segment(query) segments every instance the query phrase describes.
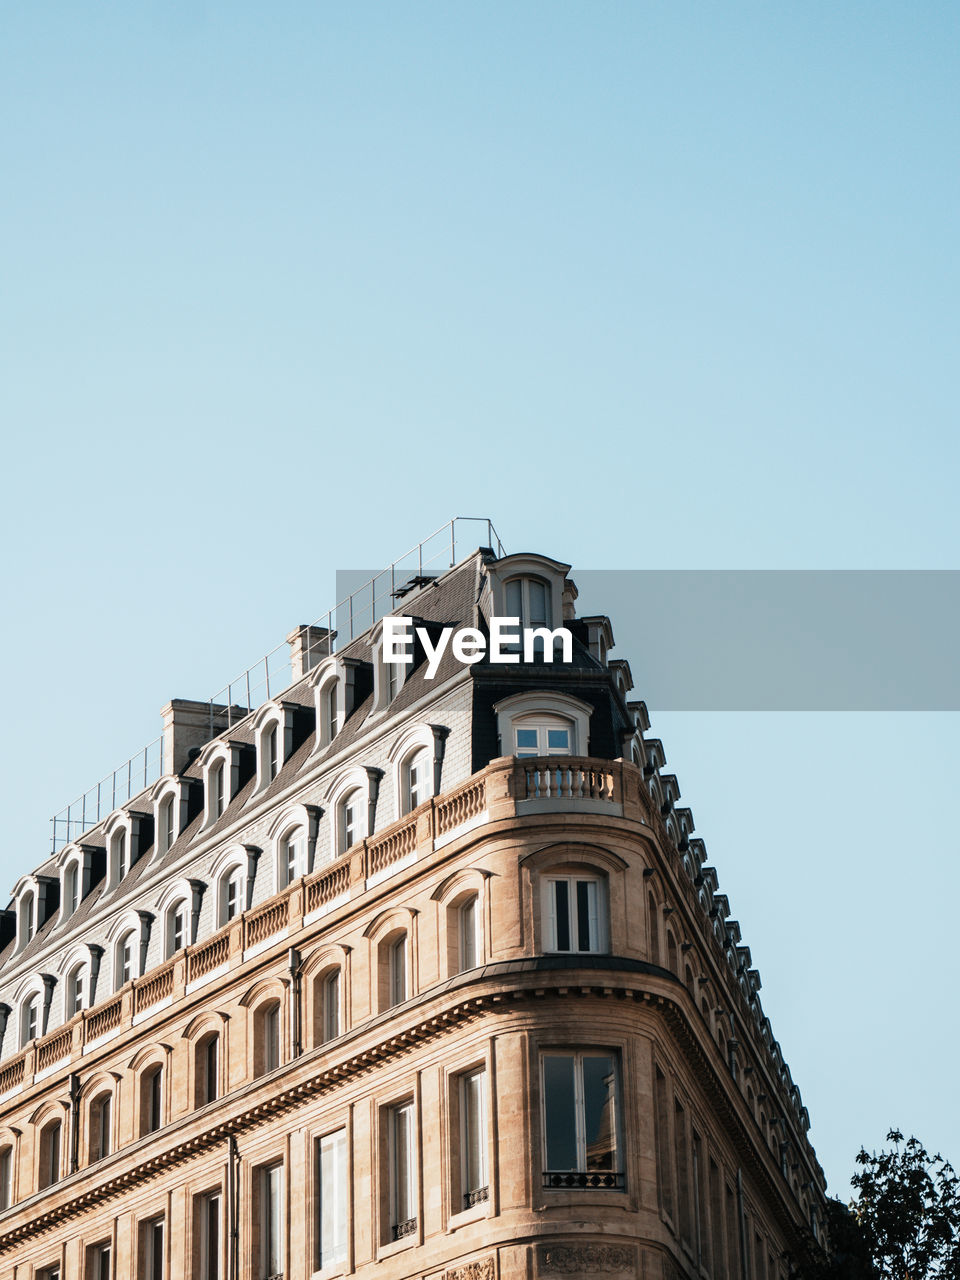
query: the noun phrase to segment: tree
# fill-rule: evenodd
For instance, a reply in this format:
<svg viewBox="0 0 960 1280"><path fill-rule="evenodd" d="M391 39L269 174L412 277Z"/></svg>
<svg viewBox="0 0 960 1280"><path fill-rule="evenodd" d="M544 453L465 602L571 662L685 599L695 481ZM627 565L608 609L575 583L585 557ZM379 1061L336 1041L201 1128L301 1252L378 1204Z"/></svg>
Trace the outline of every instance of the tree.
<svg viewBox="0 0 960 1280"><path fill-rule="evenodd" d="M914 1136L905 1141L900 1130L890 1130L886 1141L894 1143L894 1149L871 1155L862 1148L856 1158L859 1169L850 1182L860 1194L852 1207L877 1274L896 1280L960 1280L960 1183L951 1165L938 1154L931 1156Z"/></svg>

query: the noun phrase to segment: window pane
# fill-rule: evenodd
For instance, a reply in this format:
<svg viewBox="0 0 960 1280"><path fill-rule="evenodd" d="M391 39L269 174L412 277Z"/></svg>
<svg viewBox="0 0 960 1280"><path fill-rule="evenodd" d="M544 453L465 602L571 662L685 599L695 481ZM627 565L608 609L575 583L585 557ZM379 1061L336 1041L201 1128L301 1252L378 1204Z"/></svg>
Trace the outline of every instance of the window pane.
<svg viewBox="0 0 960 1280"><path fill-rule="evenodd" d="M531 579L529 583L529 592L530 610L529 625L536 627L546 625L548 618L548 609L549 589L547 584Z"/></svg>
<svg viewBox="0 0 960 1280"><path fill-rule="evenodd" d="M506 610L506 616L519 618L523 623L522 594L522 580L514 579L506 584L505 596Z"/></svg>
<svg viewBox="0 0 960 1280"><path fill-rule="evenodd" d="M556 880L554 884L556 920L556 950L561 951L567 951L571 950L570 937L569 896L569 886L566 880Z"/></svg>
<svg viewBox="0 0 960 1280"><path fill-rule="evenodd" d="M277 1165L263 1171L263 1191L265 1203L263 1207L264 1241L263 1260L265 1277L281 1276L283 1270L282 1257L281 1198L282 1194L281 1173L281 1166Z"/></svg>
<svg viewBox="0 0 960 1280"><path fill-rule="evenodd" d="M344 1129L319 1140L319 1185L320 1193L318 1266L323 1267L335 1262L345 1261L347 1256L347 1200L346 1133Z"/></svg>
<svg viewBox="0 0 960 1280"><path fill-rule="evenodd" d="M543 1060L543 1074L546 1152L546 1167L551 1170L574 1170L578 1168L577 1151L577 1135L574 1072L574 1058L570 1056L546 1055Z"/></svg>
<svg viewBox="0 0 960 1280"><path fill-rule="evenodd" d="M616 1081L614 1060L608 1056L590 1056L583 1059L584 1128L586 1149L586 1170L617 1170L616 1145Z"/></svg>
<svg viewBox="0 0 960 1280"><path fill-rule="evenodd" d="M323 995L323 1036L326 1041L340 1035L340 975L339 970L329 975L324 982Z"/></svg>
<svg viewBox="0 0 960 1280"><path fill-rule="evenodd" d="M471 969L477 965L477 924L476 913L477 901L476 897L471 897L461 906L459 915L460 921L460 966L461 972Z"/></svg>
<svg viewBox="0 0 960 1280"><path fill-rule="evenodd" d="M547 728L548 749L550 752L569 753L570 749L569 736L569 729L564 729Z"/></svg>
<svg viewBox="0 0 960 1280"><path fill-rule="evenodd" d="M463 1078L461 1101L463 1116L463 1189L466 1200L469 1194L487 1186L485 1126L484 1121L484 1072L479 1071Z"/></svg>
<svg viewBox="0 0 960 1280"><path fill-rule="evenodd" d="M536 729L530 729L518 728L516 731L518 751L523 750L531 751L536 754L538 746L538 733Z"/></svg>
<svg viewBox="0 0 960 1280"><path fill-rule="evenodd" d="M393 1113L394 1165L394 1226L399 1225L414 1218L413 1193L411 1172L412 1168L412 1109L408 1107L397 1108Z"/></svg>

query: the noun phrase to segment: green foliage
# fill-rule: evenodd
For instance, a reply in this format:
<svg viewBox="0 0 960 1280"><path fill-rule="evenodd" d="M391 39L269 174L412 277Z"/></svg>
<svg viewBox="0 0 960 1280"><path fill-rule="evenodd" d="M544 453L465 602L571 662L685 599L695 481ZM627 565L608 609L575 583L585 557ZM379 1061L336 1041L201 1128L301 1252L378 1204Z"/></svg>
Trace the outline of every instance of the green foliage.
<svg viewBox="0 0 960 1280"><path fill-rule="evenodd" d="M950 1164L938 1155L930 1156L914 1136L904 1141L902 1132L891 1129L886 1140L894 1144L893 1149L872 1155L861 1149L856 1158L859 1169L851 1181L859 1193L853 1208L869 1254L879 1275L896 1280L960 1280L960 1183Z"/></svg>

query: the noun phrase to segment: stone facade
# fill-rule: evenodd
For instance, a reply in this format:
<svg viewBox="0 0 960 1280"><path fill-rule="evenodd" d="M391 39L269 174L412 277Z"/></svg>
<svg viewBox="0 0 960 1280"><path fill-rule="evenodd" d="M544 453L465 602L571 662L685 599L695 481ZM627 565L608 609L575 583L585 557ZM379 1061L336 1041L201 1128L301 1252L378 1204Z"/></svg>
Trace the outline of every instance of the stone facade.
<svg viewBox="0 0 960 1280"><path fill-rule="evenodd" d="M418 662L392 690L377 655L377 629L313 664L294 651L295 685L254 713L209 714L216 737L202 742L196 704L169 704L165 724L186 723L193 751L169 741L180 768L18 882L4 921L0 995L6 1014L0 1061L0 1278L261 1280L377 1274L383 1280L506 1280L560 1276L644 1280L701 1275L716 1280L783 1280L798 1234L818 1222L825 1184L806 1137L807 1117L759 1003L759 979L656 740L650 740L644 704L628 702L630 669L607 658L609 622L573 619L569 567L543 557L494 557L482 550L403 601L403 611L434 622L482 626L512 580L576 633L573 664L444 665L429 684Z"/></svg>

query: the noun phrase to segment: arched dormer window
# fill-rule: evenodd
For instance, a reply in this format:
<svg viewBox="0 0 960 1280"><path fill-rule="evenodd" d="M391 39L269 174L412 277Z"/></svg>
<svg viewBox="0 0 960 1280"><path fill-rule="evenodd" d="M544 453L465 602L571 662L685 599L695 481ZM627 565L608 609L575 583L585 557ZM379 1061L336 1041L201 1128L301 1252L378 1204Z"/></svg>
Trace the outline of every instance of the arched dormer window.
<svg viewBox="0 0 960 1280"><path fill-rule="evenodd" d="M97 874L102 874L102 867L97 867L99 851L91 846L71 843L63 847L58 856L60 879L59 904L59 923L64 923L73 916L90 889Z"/></svg>
<svg viewBox="0 0 960 1280"><path fill-rule="evenodd" d="M519 618L521 627L545 627L553 631L563 625L565 585L566 575L571 566L540 555L522 553L505 557L487 566L488 587L481 599L481 607L487 618L494 616ZM574 592L567 591L572 618Z"/></svg>
<svg viewBox="0 0 960 1280"><path fill-rule="evenodd" d="M278 775L282 766L292 753L294 742L294 720L296 708L293 704L270 701L259 709L254 720L257 778L254 794L259 794L269 786Z"/></svg>
<svg viewBox="0 0 960 1280"><path fill-rule="evenodd" d="M18 905L17 917L18 939L18 948L22 949L30 942L34 935L36 927L36 896L34 890L28 890L21 895Z"/></svg>
<svg viewBox="0 0 960 1280"><path fill-rule="evenodd" d="M504 584L504 600L506 616L519 618L521 627L547 627L552 620L552 590L550 582L540 577L531 575L509 577Z"/></svg>
<svg viewBox="0 0 960 1280"><path fill-rule="evenodd" d="M59 988L63 993L63 1020L68 1021L82 1010L90 1007L94 1003L96 986L102 952L102 948L94 944L78 944L65 951L59 967Z"/></svg>
<svg viewBox="0 0 960 1280"><path fill-rule="evenodd" d="M34 991L24 997L20 1007L20 1043L21 1049L40 1035L42 1003L42 996L40 992Z"/></svg>
<svg viewBox="0 0 960 1280"><path fill-rule="evenodd" d="M165 777L160 779L151 792L154 821L156 855L162 856L169 852L185 827L189 819L188 806L189 786L176 778Z"/></svg>
<svg viewBox="0 0 960 1280"><path fill-rule="evenodd" d="M165 958L170 958L182 949L195 943L202 898L206 888L204 882L194 879L180 879L166 887L157 901L157 911L163 923L163 946Z"/></svg>
<svg viewBox="0 0 960 1280"><path fill-rule="evenodd" d="M65 1016L67 1021L86 1007L87 977L87 965L81 961L74 964L69 970L66 976L64 997L65 1005Z"/></svg>
<svg viewBox="0 0 960 1280"><path fill-rule="evenodd" d="M217 926L222 927L248 909L251 904L256 864L261 851L252 846L235 846L224 852L214 865L212 878L215 885Z"/></svg>
<svg viewBox="0 0 960 1280"><path fill-rule="evenodd" d="M208 820L213 823L223 815L226 805L226 762L221 758L212 763L208 776L208 787L210 793L208 803Z"/></svg>
<svg viewBox="0 0 960 1280"><path fill-rule="evenodd" d="M513 695L497 703L494 708L497 717L501 754L528 757L554 755L586 755L588 751L590 717L593 709L589 704L569 695L544 690Z"/></svg>
<svg viewBox="0 0 960 1280"><path fill-rule="evenodd" d="M249 778L253 770L254 751L249 744L218 739L204 748L199 758L203 781L204 799L203 829L207 829L220 820L226 812L231 802Z"/></svg>
<svg viewBox="0 0 960 1280"><path fill-rule="evenodd" d="M332 744L342 726L344 713L344 698L339 667L336 658L331 656L319 664L313 674L316 729L315 750L324 750Z"/></svg>
<svg viewBox="0 0 960 1280"><path fill-rule="evenodd" d="M153 919L152 913L144 911L128 911L115 920L108 931L107 938L111 949L113 984L113 990L118 991L128 982L142 975L146 959L147 950Z"/></svg>
<svg viewBox="0 0 960 1280"><path fill-rule="evenodd" d="M80 867L78 861L71 861L64 867L62 880L61 917L66 919L73 915L79 906L80 896Z"/></svg>
<svg viewBox="0 0 960 1280"><path fill-rule="evenodd" d="M380 769L357 767L349 770L335 781L329 792L329 803L334 819L334 835L333 846L338 854L343 854L355 844L373 833L375 812L381 774Z"/></svg>
<svg viewBox="0 0 960 1280"><path fill-rule="evenodd" d="M278 892L313 869L315 856L319 821L322 812L317 806L298 804L286 808L272 824L268 833L273 856L276 888Z"/></svg>
<svg viewBox="0 0 960 1280"><path fill-rule="evenodd" d="M390 752L392 767L394 792L397 798L397 814L402 817L436 794L439 789L446 739L450 731L444 726L422 724L407 731L398 738Z"/></svg>
<svg viewBox="0 0 960 1280"><path fill-rule="evenodd" d="M108 891L114 889L123 881L152 839L152 815L124 810L117 810L109 817L104 825L104 838L107 851Z"/></svg>

